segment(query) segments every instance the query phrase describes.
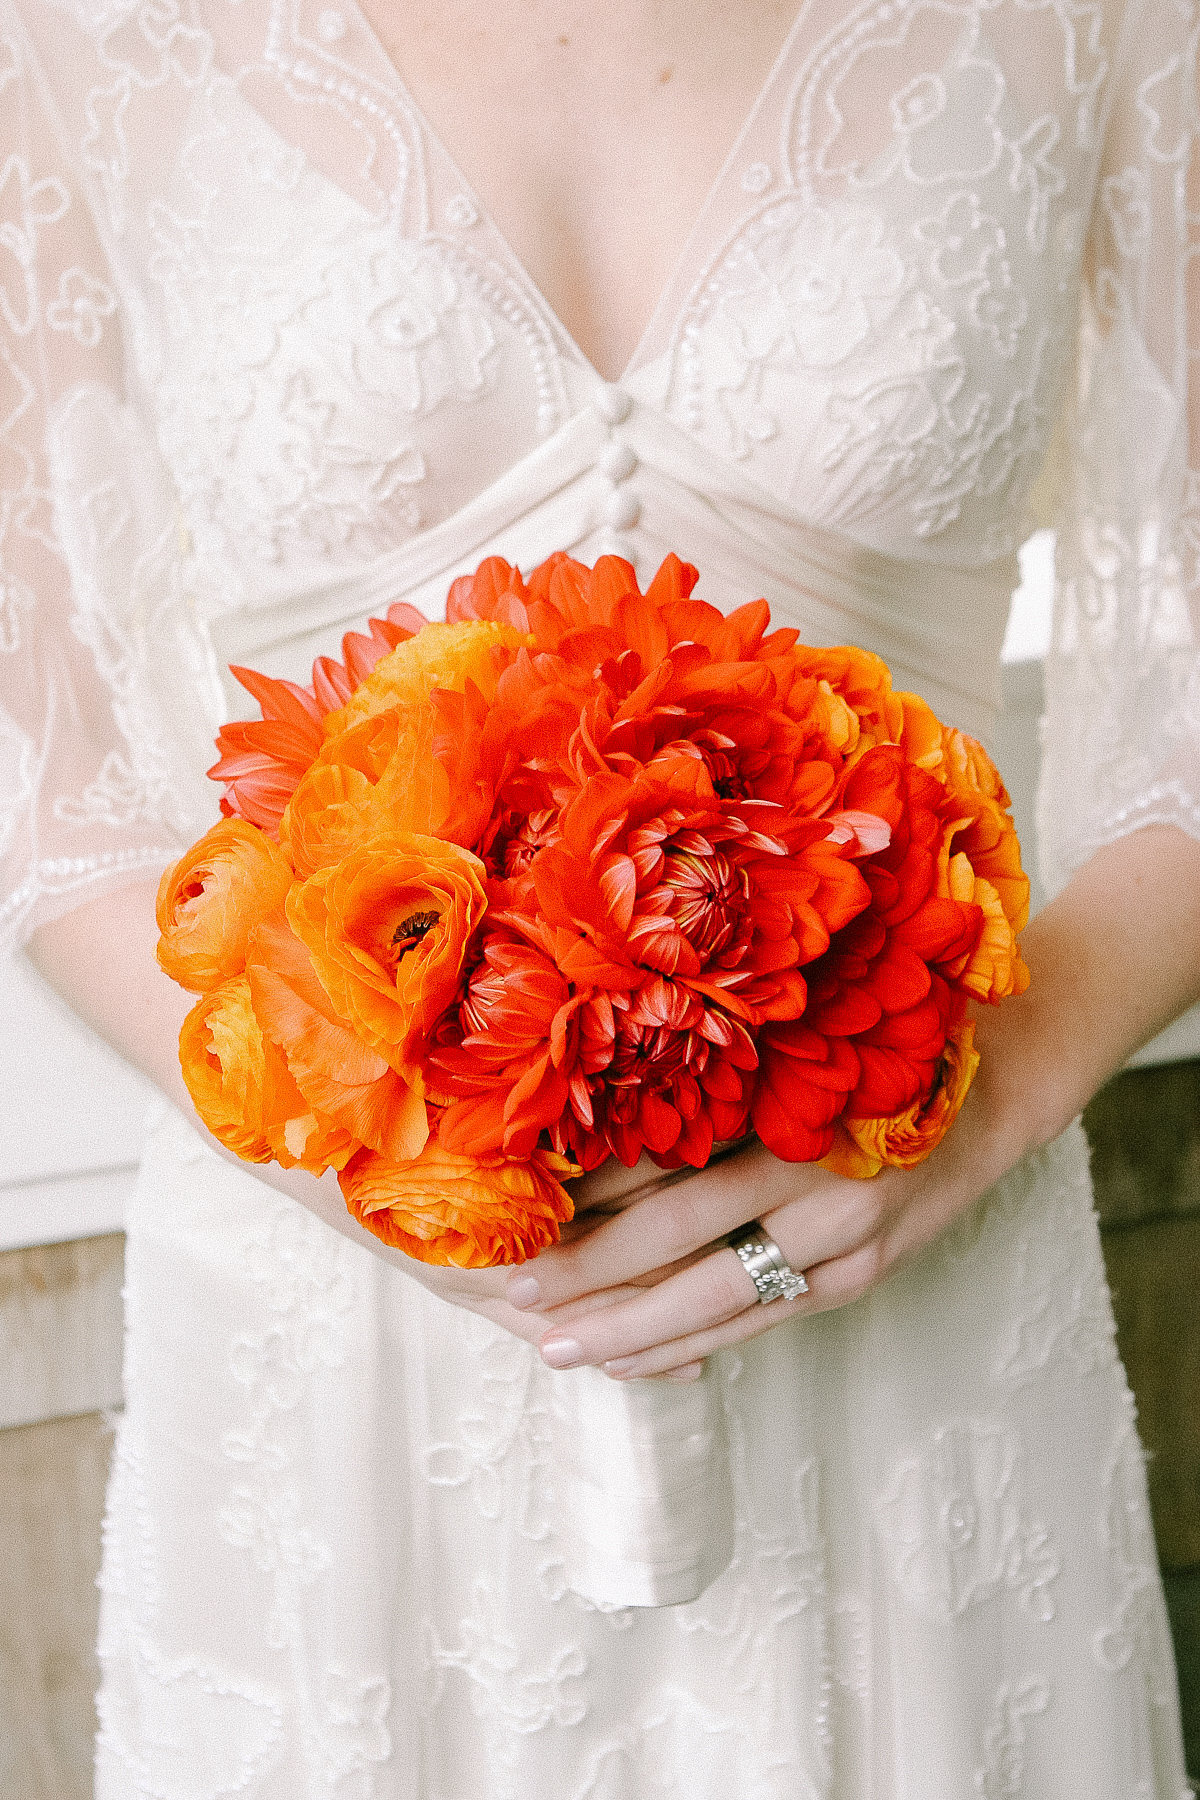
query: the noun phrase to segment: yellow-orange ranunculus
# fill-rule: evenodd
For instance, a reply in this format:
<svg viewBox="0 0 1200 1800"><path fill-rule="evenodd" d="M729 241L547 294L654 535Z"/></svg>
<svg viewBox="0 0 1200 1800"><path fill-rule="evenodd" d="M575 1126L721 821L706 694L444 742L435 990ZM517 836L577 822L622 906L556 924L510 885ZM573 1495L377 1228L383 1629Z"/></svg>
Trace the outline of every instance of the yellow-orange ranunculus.
<svg viewBox="0 0 1200 1800"><path fill-rule="evenodd" d="M1020 845L1011 814L1011 799L988 752L976 740L958 730L946 729L943 733L941 762L934 772L970 822L956 832L953 850L966 852L977 874L988 880L999 895L1004 912L1015 932L1023 930L1029 916L1030 882L1021 865Z"/></svg>
<svg viewBox="0 0 1200 1800"><path fill-rule="evenodd" d="M282 906L293 877L285 856L259 828L238 818L227 818L211 828L161 879L155 912L160 933L157 958L166 975L193 992L208 992L244 970L248 938L262 919Z"/></svg>
<svg viewBox="0 0 1200 1800"><path fill-rule="evenodd" d="M1020 953L1017 937L996 887L975 870L964 851L949 858L947 890L951 898L980 906L983 916L983 924L976 946L956 976L958 985L980 1000L992 1002L1024 992L1029 983L1029 971Z"/></svg>
<svg viewBox="0 0 1200 1800"><path fill-rule="evenodd" d="M424 1039L455 995L469 939L486 911L483 863L457 844L414 833L379 835L290 890L286 914L293 931L308 950L315 973L339 1017L400 1072L410 1068L420 1054Z"/></svg>
<svg viewBox="0 0 1200 1800"><path fill-rule="evenodd" d="M180 1031L180 1062L184 1080L200 1118L217 1139L245 1161L263 1162L270 1160L274 1154L263 1129L262 1109L265 1056L262 1035L252 1010L248 980L239 975L205 996L191 1009Z"/></svg>
<svg viewBox="0 0 1200 1800"><path fill-rule="evenodd" d="M822 1166L836 1173L858 1178L875 1176L883 1166L911 1168L923 1161L947 1133L963 1104L981 1059L974 1047L974 1025L967 1020L949 1036L933 1091L925 1101L918 1101L895 1116L861 1119L842 1117L833 1147L822 1160Z"/></svg>
<svg viewBox="0 0 1200 1800"><path fill-rule="evenodd" d="M1019 951L1018 936L1028 919L1030 883L1021 865L1020 846L1010 810L1011 802L993 762L983 746L961 731L941 727L940 753L926 765L943 788L943 837L939 857L939 894L980 908L984 920L976 948L951 970L956 986L989 1003L1026 991L1030 973Z"/></svg>
<svg viewBox="0 0 1200 1800"><path fill-rule="evenodd" d="M573 1217L573 1204L560 1179L578 1174L579 1167L551 1151L538 1148L529 1162L490 1161L486 1163L447 1151L432 1137L418 1159L396 1164L366 1150L352 1160L338 1177L351 1214L383 1241L424 1262L472 1269L519 1263L558 1241L561 1224Z"/></svg>
<svg viewBox="0 0 1200 1800"><path fill-rule="evenodd" d="M426 710L435 687L462 694L470 680L488 702L494 697L497 677L496 649L514 652L533 640L507 624L478 620L452 624L430 624L384 656L342 709L326 718L324 729L327 738L340 734L373 715L398 706Z"/></svg>
<svg viewBox="0 0 1200 1800"><path fill-rule="evenodd" d="M431 703L415 706L398 704L326 739L319 757L297 786L281 821L281 840L299 877L303 878L342 859L355 845L378 832L418 832L444 838L456 798L447 769L435 753L436 718Z"/></svg>
<svg viewBox="0 0 1200 1800"><path fill-rule="evenodd" d="M932 710L922 698L909 692L902 692L898 695L903 711L903 727L899 740L908 758L919 767L935 772L944 758L944 729Z"/></svg>
<svg viewBox="0 0 1200 1800"><path fill-rule="evenodd" d="M847 746L847 752L852 758L879 744L900 742L904 727L905 701L912 698L893 689L890 671L883 660L871 652L852 646L817 648L797 644L791 656L796 666L807 676L826 682L856 715L855 742Z"/></svg>
<svg viewBox="0 0 1200 1800"><path fill-rule="evenodd" d="M198 1114L213 1135L243 1160L261 1163L275 1158L284 1167L300 1166L316 1174L330 1167L341 1168L358 1146L348 1133L312 1111L293 1081L281 1052L264 1038L253 1010L249 980L238 975L203 997L186 1017L180 1035L180 1061L184 1079Z"/></svg>
<svg viewBox="0 0 1200 1800"><path fill-rule="evenodd" d="M364 835L372 835L377 821L377 786L362 770L347 762L318 760L302 777L284 812L280 828L280 842L290 858L298 878L303 879L341 860Z"/></svg>

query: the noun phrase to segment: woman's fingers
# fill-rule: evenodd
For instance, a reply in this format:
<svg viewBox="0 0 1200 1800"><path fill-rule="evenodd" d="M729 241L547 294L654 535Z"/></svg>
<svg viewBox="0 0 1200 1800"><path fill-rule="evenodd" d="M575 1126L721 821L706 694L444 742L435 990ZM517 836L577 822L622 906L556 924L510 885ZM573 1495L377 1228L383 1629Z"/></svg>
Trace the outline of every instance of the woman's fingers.
<svg viewBox="0 0 1200 1800"><path fill-rule="evenodd" d="M515 1308L552 1308L591 1292L629 1282L684 1261L754 1216L815 1189L852 1185L811 1166L783 1163L757 1144L733 1158L658 1188L577 1240L546 1250L509 1280L506 1297Z"/></svg>
<svg viewBox="0 0 1200 1800"><path fill-rule="evenodd" d="M700 1353L710 1334L751 1309L762 1315L760 1330L794 1311L812 1310L821 1304L821 1293L843 1293L845 1281L862 1275L867 1265L878 1279L878 1250L888 1218L888 1185L847 1181L824 1186L773 1211L762 1209L763 1224L794 1271L806 1273L818 1296L806 1309L804 1302L761 1304L754 1284L734 1251L717 1247L695 1257L653 1285L634 1288L628 1297L588 1312L581 1303L569 1303L551 1312L550 1329L541 1340L543 1358L559 1369L641 1355L659 1346L687 1344L686 1361Z"/></svg>
<svg viewBox="0 0 1200 1800"><path fill-rule="evenodd" d="M542 1358L553 1368L564 1369L586 1364L597 1364L682 1337L732 1318L755 1300L755 1290L734 1252L719 1249L681 1272L625 1301L553 1324L541 1339Z"/></svg>
<svg viewBox="0 0 1200 1800"><path fill-rule="evenodd" d="M697 1360L762 1334L796 1314L810 1315L842 1306L862 1297L879 1277L881 1256L877 1239L842 1256L808 1270L809 1292L793 1301L777 1300L763 1304L755 1297L750 1305L729 1320L636 1353L607 1359L602 1365L606 1373L616 1380L671 1376L679 1367L691 1368Z"/></svg>
<svg viewBox="0 0 1200 1800"><path fill-rule="evenodd" d="M518 1312L501 1300L473 1300L465 1303L465 1308L537 1348L545 1331L545 1319L539 1314ZM646 1369L646 1375L685 1382L698 1378L703 1371L703 1358L680 1355L665 1363L662 1368ZM637 1293L635 1288L616 1290L613 1296L593 1296L577 1303L575 1309L579 1317L602 1309L613 1302Z"/></svg>
<svg viewBox="0 0 1200 1800"><path fill-rule="evenodd" d="M698 1379L703 1372L705 1362L701 1359L662 1372L666 1379L681 1381L688 1381Z"/></svg>

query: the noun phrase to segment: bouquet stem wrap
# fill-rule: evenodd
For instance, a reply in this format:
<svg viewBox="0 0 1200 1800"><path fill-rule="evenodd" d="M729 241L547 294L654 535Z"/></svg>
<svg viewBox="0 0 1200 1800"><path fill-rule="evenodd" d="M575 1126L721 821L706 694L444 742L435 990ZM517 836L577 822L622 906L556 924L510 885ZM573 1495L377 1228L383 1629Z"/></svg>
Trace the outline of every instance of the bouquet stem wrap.
<svg viewBox="0 0 1200 1800"><path fill-rule="evenodd" d="M734 1506L723 1384L716 1360L707 1360L698 1379L686 1382L655 1379L616 1381L594 1367L554 1373L551 1380L551 1456L559 1534L564 1545L568 1586L578 1595L604 1608L673 1606L696 1600L728 1567L734 1548ZM631 1171L610 1160L589 1178L589 1207L601 1212L622 1211L681 1179L681 1172L663 1173L644 1157ZM736 1142L715 1147L710 1166L735 1157L743 1145Z"/></svg>
<svg viewBox="0 0 1200 1800"><path fill-rule="evenodd" d="M710 1360L699 1378L688 1383L657 1380L613 1381L596 1368L585 1368L556 1374L552 1386L552 1451L559 1521L566 1544L567 1582L574 1592L603 1608L672 1606L696 1599L728 1566L734 1549L734 1510L722 1382L716 1365Z"/></svg>

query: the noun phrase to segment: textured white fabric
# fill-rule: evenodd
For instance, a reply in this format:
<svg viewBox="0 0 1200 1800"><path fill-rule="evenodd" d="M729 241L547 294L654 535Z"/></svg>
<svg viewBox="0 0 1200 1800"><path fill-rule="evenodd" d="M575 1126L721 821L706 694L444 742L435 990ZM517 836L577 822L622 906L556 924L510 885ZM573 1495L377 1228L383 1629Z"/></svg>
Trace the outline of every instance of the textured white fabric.
<svg viewBox="0 0 1200 1800"><path fill-rule="evenodd" d="M554 1452L555 1391L577 1377L548 1372L527 1345L442 1303L213 1155L174 1113L154 1131L129 1220L127 1408L118 1432L103 1571L101 1731L96 1800L347 1800L939 1800L1180 1800L1185 1790L1172 1662L1131 1401L1116 1353L1079 1128L1004 1183L923 1257L858 1306L781 1328L713 1362L726 1399L736 1517L734 1562L695 1604L649 1610L591 1608L569 1592Z"/></svg>
<svg viewBox="0 0 1200 1800"><path fill-rule="evenodd" d="M709 593L728 605L765 591L780 614L820 636L877 644L954 719L987 731L1009 564L1049 450L1064 561L1051 697L1048 845L1056 868L1149 817L1199 831L1186 301L1194 220L1195 17L1172 0L816 0L802 10L619 387L604 385L534 288L349 0L0 0L0 829L9 934L166 859L213 815L201 772L232 698L221 664L234 651L294 675L390 581L430 594L487 551L625 548L645 574L668 544L702 563ZM1184 1787L1172 1669L1131 1404L1117 1359L1079 1132L1024 1165L930 1252L866 1301L719 1358L736 1502L734 1563L694 1605L651 1611L589 1609L566 1589L551 1448L556 1383L528 1349L439 1302L206 1150L171 1114L154 1131L130 1224L128 1410L120 1428L105 1555L98 1800L645 1800L795 1800L1177 1800Z"/></svg>

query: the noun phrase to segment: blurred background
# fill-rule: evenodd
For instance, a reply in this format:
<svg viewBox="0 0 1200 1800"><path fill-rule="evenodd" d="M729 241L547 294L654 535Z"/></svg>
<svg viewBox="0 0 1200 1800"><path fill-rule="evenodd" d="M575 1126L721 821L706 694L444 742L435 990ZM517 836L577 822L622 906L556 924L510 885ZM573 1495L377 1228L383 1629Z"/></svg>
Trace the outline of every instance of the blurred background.
<svg viewBox="0 0 1200 1800"><path fill-rule="evenodd" d="M23 961L0 971L0 1081L4 1126L0 1144L0 1767L0 1800L90 1800L100 1525L113 1419L121 1404L123 1211L134 1177L149 1089L80 1025ZM1179 1661L1189 1770L1200 1777L1200 1305L1200 1023L1190 1014L1097 1097L1085 1116L1120 1345L1137 1399L1160 1555ZM1053 541L1043 532L1026 544L1005 647L1005 712L993 749L1012 792L1028 865L1034 866L1032 802L1037 773L1042 659L1047 642Z"/></svg>

